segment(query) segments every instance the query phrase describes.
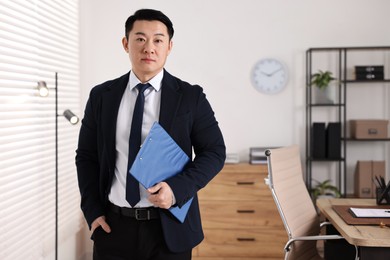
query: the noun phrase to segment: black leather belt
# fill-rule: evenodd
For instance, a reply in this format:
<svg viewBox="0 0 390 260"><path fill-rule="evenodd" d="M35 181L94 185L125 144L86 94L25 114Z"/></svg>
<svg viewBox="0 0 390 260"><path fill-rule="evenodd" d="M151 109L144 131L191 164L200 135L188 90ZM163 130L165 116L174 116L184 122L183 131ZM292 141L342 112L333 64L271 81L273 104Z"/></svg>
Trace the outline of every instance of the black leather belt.
<svg viewBox="0 0 390 260"><path fill-rule="evenodd" d="M153 207L143 208L134 208L120 207L110 203L109 205L109 209L115 213L119 214L123 216L134 218L137 220L145 220L158 219L159 217L159 211L158 209Z"/></svg>

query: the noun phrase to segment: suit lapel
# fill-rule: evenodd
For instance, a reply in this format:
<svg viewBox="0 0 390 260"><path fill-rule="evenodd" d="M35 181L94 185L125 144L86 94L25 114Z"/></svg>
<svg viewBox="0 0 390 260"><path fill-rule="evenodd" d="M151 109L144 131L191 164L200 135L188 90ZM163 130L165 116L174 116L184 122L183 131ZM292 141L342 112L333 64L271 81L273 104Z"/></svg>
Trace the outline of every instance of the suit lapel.
<svg viewBox="0 0 390 260"><path fill-rule="evenodd" d="M107 90L102 96L102 107L105 107L102 110L102 116L101 120L106 123L103 128L106 134L102 135L105 137L104 143L107 150L107 154L109 158L109 165L113 168L115 165L115 145L117 117L122 97L127 86L129 78L129 73L114 81L111 85L107 86Z"/></svg>
<svg viewBox="0 0 390 260"><path fill-rule="evenodd" d="M177 112L181 99L182 95L180 91L180 88L173 76L164 70L164 75L162 83L161 104L159 123L163 126L166 131L170 132L172 131L171 127L173 123L173 121L176 116Z"/></svg>

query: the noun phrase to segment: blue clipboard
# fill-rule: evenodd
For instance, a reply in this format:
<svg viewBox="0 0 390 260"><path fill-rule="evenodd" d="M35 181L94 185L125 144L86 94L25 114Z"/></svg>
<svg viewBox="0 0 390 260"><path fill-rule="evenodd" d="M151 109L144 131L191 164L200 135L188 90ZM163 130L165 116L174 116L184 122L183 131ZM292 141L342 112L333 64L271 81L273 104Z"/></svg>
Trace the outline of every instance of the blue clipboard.
<svg viewBox="0 0 390 260"><path fill-rule="evenodd" d="M187 155L176 143L171 137L162 127L158 122L155 122L152 127L142 146L137 155L129 173L133 175L135 179L143 185L146 189L177 174L181 173L185 165L189 162L190 158ZM193 199L193 197L181 207L172 207L168 210L182 223L183 223Z"/></svg>

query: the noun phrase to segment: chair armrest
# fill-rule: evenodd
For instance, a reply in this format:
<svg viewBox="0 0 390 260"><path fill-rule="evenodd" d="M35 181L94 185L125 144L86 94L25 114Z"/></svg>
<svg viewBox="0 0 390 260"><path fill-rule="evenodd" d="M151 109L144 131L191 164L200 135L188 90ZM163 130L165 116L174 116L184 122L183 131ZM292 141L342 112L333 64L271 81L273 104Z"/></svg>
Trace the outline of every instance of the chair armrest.
<svg viewBox="0 0 390 260"><path fill-rule="evenodd" d="M309 241L316 240L314 241L323 240L328 240L345 239L344 237L337 235L318 235L316 236L307 236L297 237L289 239L284 248L284 250L286 253L287 254L290 250L290 246L296 241ZM355 260L359 260L358 249L359 248L355 245L354 244L355 250ZM328 225L328 223L325 223L323 224Z"/></svg>
<svg viewBox="0 0 390 260"><path fill-rule="evenodd" d="M333 226L334 225L330 222L324 221L326 222L321 222L320 225L320 229L324 227L324 226L331 225Z"/></svg>
<svg viewBox="0 0 390 260"><path fill-rule="evenodd" d="M344 239L344 237L337 235L318 235L316 236L305 236L292 238L288 240L284 248L285 252L291 251L290 250L290 245L296 241L310 241L327 240Z"/></svg>

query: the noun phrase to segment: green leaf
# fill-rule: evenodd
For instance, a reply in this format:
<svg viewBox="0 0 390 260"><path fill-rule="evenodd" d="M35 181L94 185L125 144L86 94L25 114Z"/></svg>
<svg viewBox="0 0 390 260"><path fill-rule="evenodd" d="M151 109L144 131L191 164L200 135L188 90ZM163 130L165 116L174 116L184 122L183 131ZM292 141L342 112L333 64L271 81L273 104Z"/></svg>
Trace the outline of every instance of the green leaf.
<svg viewBox="0 0 390 260"><path fill-rule="evenodd" d="M332 72L319 70L318 72L313 74L311 77L311 84L318 87L318 88L323 89L327 87L331 81L337 79L332 76Z"/></svg>

